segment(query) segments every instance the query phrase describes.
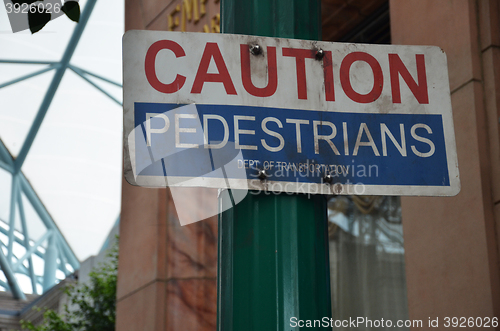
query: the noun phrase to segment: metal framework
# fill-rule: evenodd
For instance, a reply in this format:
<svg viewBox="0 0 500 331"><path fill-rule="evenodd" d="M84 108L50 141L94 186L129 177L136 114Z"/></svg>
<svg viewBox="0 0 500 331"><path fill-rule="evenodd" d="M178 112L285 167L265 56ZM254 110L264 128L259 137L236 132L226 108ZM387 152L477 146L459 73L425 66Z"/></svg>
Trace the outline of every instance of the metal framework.
<svg viewBox="0 0 500 331"><path fill-rule="evenodd" d="M21 170L24 162L63 77L65 70L69 69L121 106L121 102L88 78L93 77L121 88L120 84L73 65L70 62L97 0L88 0L60 61L34 61L0 59L0 64L18 64L23 65L42 64L48 67L1 84L0 88L8 86L42 74L55 69L54 75L25 140L17 157L13 157L0 139L0 167L12 175L10 201L9 220L0 220L0 250L0 266L5 276L7 282L0 280L0 286L12 292L15 298L25 300L25 296L19 285L19 278L15 275L24 275L30 278L33 293L38 295L37 285L42 287L44 293L57 283L56 272L61 270L65 276L79 268L79 261L62 235L57 226ZM46 228L45 233L35 241L31 238L23 201L23 196L28 200ZM34 259L44 259L43 276L36 275ZM16 217L17 210L21 225L21 231L15 229Z"/></svg>

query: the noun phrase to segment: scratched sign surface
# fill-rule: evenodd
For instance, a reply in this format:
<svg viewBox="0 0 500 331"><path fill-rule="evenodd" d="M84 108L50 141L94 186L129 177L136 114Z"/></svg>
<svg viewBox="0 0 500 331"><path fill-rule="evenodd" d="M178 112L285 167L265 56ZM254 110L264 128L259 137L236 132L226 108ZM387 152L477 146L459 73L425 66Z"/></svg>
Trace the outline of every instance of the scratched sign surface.
<svg viewBox="0 0 500 331"><path fill-rule="evenodd" d="M445 53L439 47L349 44L237 35L144 31L129 31L123 37L125 176L129 183L147 187L188 186L331 194L422 195L456 195L460 187L446 59Z"/></svg>

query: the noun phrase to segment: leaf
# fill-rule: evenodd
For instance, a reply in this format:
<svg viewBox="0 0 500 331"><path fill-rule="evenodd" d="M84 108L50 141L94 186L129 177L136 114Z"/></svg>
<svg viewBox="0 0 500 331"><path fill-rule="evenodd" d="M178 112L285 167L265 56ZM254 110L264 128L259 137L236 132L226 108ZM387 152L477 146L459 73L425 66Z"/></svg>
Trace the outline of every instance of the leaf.
<svg viewBox="0 0 500 331"><path fill-rule="evenodd" d="M80 14L80 10L79 3L76 1L66 1L62 7L62 11L72 20L76 22L79 22Z"/></svg>
<svg viewBox="0 0 500 331"><path fill-rule="evenodd" d="M30 322L26 321L21 321L23 328L32 331L115 331L116 313L116 290L118 258L118 251L117 242L114 243L107 258L89 273L90 282L70 285L66 289L68 303L64 307L64 313L59 313L50 309L45 309L43 315L43 321L35 326Z"/></svg>
<svg viewBox="0 0 500 331"><path fill-rule="evenodd" d="M29 11L28 14L28 21L30 30L33 34L37 32L43 28L51 19L51 14L44 11L42 12L35 11L33 13Z"/></svg>

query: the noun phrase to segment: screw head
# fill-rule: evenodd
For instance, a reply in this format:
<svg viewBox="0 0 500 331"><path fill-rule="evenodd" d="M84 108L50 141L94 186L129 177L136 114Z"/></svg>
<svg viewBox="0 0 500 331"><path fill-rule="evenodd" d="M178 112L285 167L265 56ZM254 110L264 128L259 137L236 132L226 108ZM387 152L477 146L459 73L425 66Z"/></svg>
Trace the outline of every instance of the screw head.
<svg viewBox="0 0 500 331"><path fill-rule="evenodd" d="M250 52L254 55L258 55L262 53L262 48L257 44L253 45L251 45L250 48Z"/></svg>
<svg viewBox="0 0 500 331"><path fill-rule="evenodd" d="M265 180L268 176L267 171L263 169L259 169L258 172L258 178L261 180Z"/></svg>
<svg viewBox="0 0 500 331"><path fill-rule="evenodd" d="M324 175L323 180L325 183L330 184L333 182L333 176L329 174L325 174L327 175Z"/></svg>
<svg viewBox="0 0 500 331"><path fill-rule="evenodd" d="M316 52L316 58L317 60L321 60L324 56L324 51L322 49L318 49Z"/></svg>
<svg viewBox="0 0 500 331"><path fill-rule="evenodd" d="M335 184L334 184L332 188L335 195L336 194L341 194L343 190L342 184L338 183L337 183Z"/></svg>

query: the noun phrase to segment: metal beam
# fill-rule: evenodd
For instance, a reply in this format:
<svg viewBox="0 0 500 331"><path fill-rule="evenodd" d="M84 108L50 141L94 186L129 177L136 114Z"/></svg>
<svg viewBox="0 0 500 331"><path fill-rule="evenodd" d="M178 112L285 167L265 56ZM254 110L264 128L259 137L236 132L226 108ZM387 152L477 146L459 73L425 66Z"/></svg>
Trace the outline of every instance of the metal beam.
<svg viewBox="0 0 500 331"><path fill-rule="evenodd" d="M53 235L50 236L47 248L45 252L44 267L43 287L43 291L45 292L54 286L56 281L57 259L58 252L57 251L57 237Z"/></svg>
<svg viewBox="0 0 500 331"><path fill-rule="evenodd" d="M17 83L30 78L40 75L46 72L56 68L56 66L55 65L51 65L47 68L45 68L40 70L26 75L7 82L2 84L0 84L0 88L6 87L13 84Z"/></svg>
<svg viewBox="0 0 500 331"><path fill-rule="evenodd" d="M9 284L10 289L12 293L16 299L26 300L26 297L20 288L13 272L2 250L0 248L0 266Z"/></svg>
<svg viewBox="0 0 500 331"><path fill-rule="evenodd" d="M70 273L66 266L67 260L65 257L65 255L63 253L62 247L60 243L60 241L59 240L57 244L58 246L58 250L60 262L61 269L65 275L66 276L68 276Z"/></svg>
<svg viewBox="0 0 500 331"><path fill-rule="evenodd" d="M24 245L24 240L15 235L14 238L15 242L19 244L20 245ZM2 227L0 227L0 233L5 234L3 235L8 235L8 230L7 230ZM43 255L41 252L37 251L36 250L34 254L43 259ZM5 221L1 220L4 224L8 224ZM2 244L4 243L0 241L1 245ZM8 246L4 245L6 248L7 250L7 247Z"/></svg>
<svg viewBox="0 0 500 331"><path fill-rule="evenodd" d="M15 221L16 208L17 204L17 200L16 198L18 194L19 188L19 181L17 176L13 175L11 183L11 196L10 205L9 220L8 243L7 259L11 264L12 262L13 251L12 251L14 239Z"/></svg>
<svg viewBox="0 0 500 331"><path fill-rule="evenodd" d="M116 82L99 75L88 71L84 69L78 67L71 64L68 66L73 69L77 69L83 72L84 74L92 76L106 82L116 86L122 88L122 84Z"/></svg>
<svg viewBox="0 0 500 331"><path fill-rule="evenodd" d="M22 195L20 191L17 197L20 216L23 234L24 238L23 239L24 246L27 250L30 246L30 241L29 232L24 211L24 206L22 200ZM32 293L37 294L36 282L33 263L32 254L30 254L28 258L28 262L29 264L28 269L32 287Z"/></svg>
<svg viewBox="0 0 500 331"><path fill-rule="evenodd" d="M47 230L47 232L32 246L27 246L25 254L20 258L13 264L12 269L15 273L19 267L23 262L25 259L32 255L43 242L53 235L53 231L51 230Z"/></svg>
<svg viewBox="0 0 500 331"><path fill-rule="evenodd" d="M13 172L13 168L12 166L5 163L4 161L0 160L0 168L2 168L8 172L11 173Z"/></svg>
<svg viewBox="0 0 500 331"><path fill-rule="evenodd" d="M74 270L78 269L80 264L74 253L60 233L60 231L50 215L27 179L22 172L17 175L22 193L23 192L30 203L37 213L47 229L52 229L56 231L61 242L61 246L69 264L71 265ZM4 161L10 160L12 163L12 157L0 139L0 156L2 156L2 151L8 158ZM24 243L20 240L16 239L22 245ZM0 233L5 231L1 228L0 228ZM5 234L9 235L7 230Z"/></svg>
<svg viewBox="0 0 500 331"><path fill-rule="evenodd" d="M89 79L90 76L121 88L121 84L70 64L71 59L95 6L96 0L88 0L80 18L80 22L76 26L60 61L15 60L11 59L0 60L0 64L20 64L49 65L47 67L1 84L0 89L55 69L54 75L18 155L14 158L0 139L0 167L12 174L11 202L8 229L1 228L0 232L5 233L9 240L6 246L7 252L7 257L0 251L0 265L9 283L10 288L16 298L24 298L24 294L20 290L14 272L20 272L29 276L34 293L37 293L37 284L43 284L44 291L55 285L55 273L59 266L66 276L70 273L66 266L67 262L75 271L80 265L78 260L44 206L21 170L28 154L65 73L67 68L69 68L118 104L122 105L120 101ZM48 232L31 247L30 242L29 231L22 199L22 192L24 194L46 227ZM32 254L38 255L45 260L44 275L43 280L34 273ZM15 242L26 247L26 253L14 263L13 246ZM15 231L16 207L18 208L21 221L23 237ZM49 236L49 243L44 253L39 252L38 247ZM29 265L27 269L22 263L28 258ZM59 257L60 263L56 262Z"/></svg>
<svg viewBox="0 0 500 331"><path fill-rule="evenodd" d="M60 62L60 66L56 71L43 100L36 116L19 153L14 163L14 169L15 173L19 172L23 164L35 138L46 114L57 90L65 72L68 67L69 63L88 21L97 0L88 0L88 1L83 11L78 24L76 25L71 38L68 44Z"/></svg>
<svg viewBox="0 0 500 331"><path fill-rule="evenodd" d="M120 106L122 106L122 103L107 92L99 86L85 76L85 75L80 69L76 67L70 66L69 68L79 76L93 86L111 99L115 102Z"/></svg>
<svg viewBox="0 0 500 331"><path fill-rule="evenodd" d="M10 153L3 143L1 139L0 140L0 159L4 159L2 160L9 165L13 165L13 159Z"/></svg>
<svg viewBox="0 0 500 331"><path fill-rule="evenodd" d="M0 63L7 64L33 64L37 65L50 64L56 64L60 62L56 61L47 61L27 60L20 60L6 59L2 59L1 61L0 59Z"/></svg>
<svg viewBox="0 0 500 331"><path fill-rule="evenodd" d="M73 269L76 270L79 268L80 264L76 256L67 243L63 238L57 226L43 204L41 202L31 186L23 174L20 174L20 178L21 188L23 192L37 213L44 224L48 229L52 229L56 230L56 236L61 240L61 244L64 253Z"/></svg>
<svg viewBox="0 0 500 331"><path fill-rule="evenodd" d="M0 280L0 286L4 287L5 289L9 289L9 287L8 283L5 282Z"/></svg>

